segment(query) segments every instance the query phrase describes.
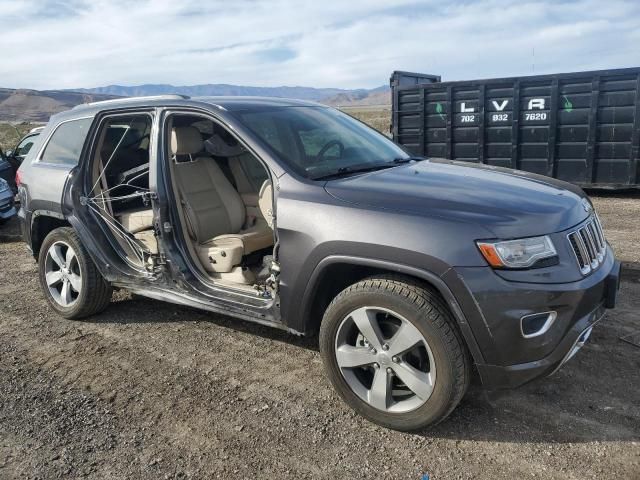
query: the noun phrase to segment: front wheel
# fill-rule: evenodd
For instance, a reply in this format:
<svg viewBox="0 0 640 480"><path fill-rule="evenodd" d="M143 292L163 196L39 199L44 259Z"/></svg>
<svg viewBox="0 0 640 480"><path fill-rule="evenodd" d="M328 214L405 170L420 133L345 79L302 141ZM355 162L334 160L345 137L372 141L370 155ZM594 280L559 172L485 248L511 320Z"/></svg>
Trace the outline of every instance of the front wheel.
<svg viewBox="0 0 640 480"><path fill-rule="evenodd" d="M435 424L447 417L463 397L469 383L470 365L465 346L456 329L448 309L438 294L409 279L392 276L382 276L363 280L345 289L334 299L325 312L320 331L320 348L326 371L334 387L347 404L370 421L392 429L407 431L414 430Z"/></svg>
<svg viewBox="0 0 640 480"><path fill-rule="evenodd" d="M63 227L54 230L46 237L40 249L39 256L39 279L46 298L52 307L62 316L69 319L78 319L98 313L105 309L111 300L112 290L111 286L103 279L74 230L67 227Z"/></svg>

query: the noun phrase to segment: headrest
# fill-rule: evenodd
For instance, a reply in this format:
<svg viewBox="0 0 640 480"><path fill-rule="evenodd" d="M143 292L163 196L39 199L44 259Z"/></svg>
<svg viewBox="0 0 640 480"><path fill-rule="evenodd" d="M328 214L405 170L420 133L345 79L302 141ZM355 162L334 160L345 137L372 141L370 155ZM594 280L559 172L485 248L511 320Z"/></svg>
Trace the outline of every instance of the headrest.
<svg viewBox="0 0 640 480"><path fill-rule="evenodd" d="M173 155L190 155L195 154L203 150L203 142L202 137L198 129L191 126L185 127L173 127L171 134L171 151Z"/></svg>
<svg viewBox="0 0 640 480"><path fill-rule="evenodd" d="M204 142L207 152L213 155L223 157L232 157L237 156L245 152L244 147L234 139L235 144L231 145L225 141L222 137L214 133L211 137Z"/></svg>

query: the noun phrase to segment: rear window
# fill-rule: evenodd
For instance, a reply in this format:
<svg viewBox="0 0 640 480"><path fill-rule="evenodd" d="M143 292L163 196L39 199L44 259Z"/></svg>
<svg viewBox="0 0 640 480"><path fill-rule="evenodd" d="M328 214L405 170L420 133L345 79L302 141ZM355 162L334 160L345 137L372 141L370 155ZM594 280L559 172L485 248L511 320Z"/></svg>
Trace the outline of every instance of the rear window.
<svg viewBox="0 0 640 480"><path fill-rule="evenodd" d="M40 159L41 162L52 164L74 166L78 164L83 145L89 128L92 122L93 118L84 118L63 123L57 127L50 139Z"/></svg>

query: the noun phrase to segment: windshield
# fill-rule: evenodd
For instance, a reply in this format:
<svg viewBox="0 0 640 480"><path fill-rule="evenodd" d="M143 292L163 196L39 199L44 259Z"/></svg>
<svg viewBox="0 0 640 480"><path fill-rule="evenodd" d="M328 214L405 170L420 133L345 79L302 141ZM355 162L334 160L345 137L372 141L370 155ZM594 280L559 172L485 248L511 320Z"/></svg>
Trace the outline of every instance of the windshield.
<svg viewBox="0 0 640 480"><path fill-rule="evenodd" d="M349 116L332 108L309 106L284 106L282 107L265 107L235 112L242 122L246 126L273 150L298 173L310 179L321 179L333 176L390 167L411 159L405 151L383 135Z"/></svg>

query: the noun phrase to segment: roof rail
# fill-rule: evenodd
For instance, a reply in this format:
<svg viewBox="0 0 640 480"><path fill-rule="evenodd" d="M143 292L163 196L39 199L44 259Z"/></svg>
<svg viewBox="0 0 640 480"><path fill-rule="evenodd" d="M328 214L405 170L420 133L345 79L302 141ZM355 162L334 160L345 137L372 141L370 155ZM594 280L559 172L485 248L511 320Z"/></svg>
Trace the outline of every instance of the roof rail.
<svg viewBox="0 0 640 480"><path fill-rule="evenodd" d="M91 106L108 104L113 103L122 103L133 102L143 100L168 100L185 99L189 99L191 96L180 94L166 94L164 95L147 96L129 97L125 97L106 100L85 103L77 105L72 108L79 108L85 106Z"/></svg>

